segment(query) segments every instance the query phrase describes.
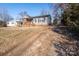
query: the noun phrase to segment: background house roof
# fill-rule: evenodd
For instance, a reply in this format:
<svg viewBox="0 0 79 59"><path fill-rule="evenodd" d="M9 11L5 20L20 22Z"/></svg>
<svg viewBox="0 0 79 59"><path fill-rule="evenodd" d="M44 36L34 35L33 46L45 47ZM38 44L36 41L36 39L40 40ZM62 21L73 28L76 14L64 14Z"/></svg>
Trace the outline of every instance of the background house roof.
<svg viewBox="0 0 79 59"><path fill-rule="evenodd" d="M22 18L32 18L28 15L27 15Z"/></svg>

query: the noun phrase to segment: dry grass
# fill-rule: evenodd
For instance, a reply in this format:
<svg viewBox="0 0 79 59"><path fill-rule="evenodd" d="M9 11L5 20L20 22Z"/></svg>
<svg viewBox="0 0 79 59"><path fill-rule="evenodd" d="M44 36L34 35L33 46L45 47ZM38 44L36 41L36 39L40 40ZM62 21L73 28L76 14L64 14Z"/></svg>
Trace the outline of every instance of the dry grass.
<svg viewBox="0 0 79 59"><path fill-rule="evenodd" d="M31 55L29 56L34 55L57 55L56 49L57 50L54 45L56 43L60 41L63 42L68 40L66 40L62 39L62 35L61 35L50 30L49 27L43 27L39 26L41 27L11 27L13 28L9 27L5 28L4 26L4 28L0 28L0 55L14 55L12 56L17 55Z"/></svg>
<svg viewBox="0 0 79 59"><path fill-rule="evenodd" d="M46 29L48 29L47 27L45 28L40 27L40 28L34 27L34 28L33 27L30 27L30 28L27 27L27 28L18 28L18 27L16 28L15 26L14 28L8 27L7 28L0 28L0 55L22 55L23 54L23 55L26 55L26 53L23 53L23 50L24 52L27 50L27 48L30 49L30 46L32 46L32 44L36 44L36 43L33 43L39 41L41 39L42 40L44 38L44 39L47 39L45 38L46 36L45 35L48 35L46 34ZM18 52L17 54L16 52ZM31 53L30 55L32 55ZM29 51L28 54L29 54ZM37 47L35 46L37 48ZM42 43L42 42L41 43ZM39 45L39 44L38 44ZM38 47L39 47L39 46ZM29 47L29 48L28 47ZM32 52L32 51L31 52ZM38 54L37 55L38 55ZM39 55L40 55L40 54Z"/></svg>

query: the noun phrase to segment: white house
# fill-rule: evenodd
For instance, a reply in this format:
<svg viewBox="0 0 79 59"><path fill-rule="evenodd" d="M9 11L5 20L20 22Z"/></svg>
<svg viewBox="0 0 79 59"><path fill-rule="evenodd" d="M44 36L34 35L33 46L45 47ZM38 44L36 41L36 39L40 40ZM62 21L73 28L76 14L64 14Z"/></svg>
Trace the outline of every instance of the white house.
<svg viewBox="0 0 79 59"><path fill-rule="evenodd" d="M7 26L10 26L8 27L12 26L16 27L17 26L17 22L14 20L9 21L7 22Z"/></svg>

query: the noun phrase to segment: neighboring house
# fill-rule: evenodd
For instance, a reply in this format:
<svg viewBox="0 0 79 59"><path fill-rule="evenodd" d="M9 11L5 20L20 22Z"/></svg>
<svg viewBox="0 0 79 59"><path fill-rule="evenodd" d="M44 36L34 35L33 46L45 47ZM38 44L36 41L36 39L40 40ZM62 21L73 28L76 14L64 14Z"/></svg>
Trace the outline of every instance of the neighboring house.
<svg viewBox="0 0 79 59"><path fill-rule="evenodd" d="M13 20L12 20L8 22L7 23L8 28L9 27L13 27L11 26L16 27L16 26L21 27L22 26L22 22L18 20L17 21Z"/></svg>
<svg viewBox="0 0 79 59"><path fill-rule="evenodd" d="M24 16L23 19L22 27L23 26L24 27L33 25L31 23L32 20L31 17L27 15L28 16Z"/></svg>
<svg viewBox="0 0 79 59"><path fill-rule="evenodd" d="M7 22L7 26L15 26L13 27L17 26L17 22L13 20Z"/></svg>
<svg viewBox="0 0 79 59"><path fill-rule="evenodd" d="M18 27L22 27L22 21L16 21Z"/></svg>

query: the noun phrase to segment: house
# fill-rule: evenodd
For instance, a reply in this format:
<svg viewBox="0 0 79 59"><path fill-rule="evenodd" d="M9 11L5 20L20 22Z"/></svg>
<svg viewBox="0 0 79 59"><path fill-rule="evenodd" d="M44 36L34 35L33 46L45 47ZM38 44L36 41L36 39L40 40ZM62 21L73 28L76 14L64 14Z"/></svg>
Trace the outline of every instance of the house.
<svg viewBox="0 0 79 59"><path fill-rule="evenodd" d="M22 27L22 23L23 25L22 21L17 20L16 23L18 24L15 26Z"/></svg>
<svg viewBox="0 0 79 59"><path fill-rule="evenodd" d="M11 20L7 22L7 26L10 27L18 27L16 26L21 27L22 26L22 22L20 21Z"/></svg>
<svg viewBox="0 0 79 59"><path fill-rule="evenodd" d="M23 19L22 27L23 25L23 27L30 26L31 26L31 21L32 21L31 17L27 15L28 16L24 16Z"/></svg>
<svg viewBox="0 0 79 59"><path fill-rule="evenodd" d="M32 24L39 25L50 25L51 23L51 19L50 15L44 15L42 16L38 16L32 17Z"/></svg>
<svg viewBox="0 0 79 59"><path fill-rule="evenodd" d="M13 20L11 20L7 22L7 26L10 26L8 27L13 26L15 26L13 27L17 26L17 22Z"/></svg>
<svg viewBox="0 0 79 59"><path fill-rule="evenodd" d="M23 26L27 26L40 25L50 25L51 23L51 19L50 15L42 15L44 16L39 16L31 17L27 16L23 18Z"/></svg>

